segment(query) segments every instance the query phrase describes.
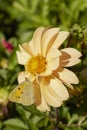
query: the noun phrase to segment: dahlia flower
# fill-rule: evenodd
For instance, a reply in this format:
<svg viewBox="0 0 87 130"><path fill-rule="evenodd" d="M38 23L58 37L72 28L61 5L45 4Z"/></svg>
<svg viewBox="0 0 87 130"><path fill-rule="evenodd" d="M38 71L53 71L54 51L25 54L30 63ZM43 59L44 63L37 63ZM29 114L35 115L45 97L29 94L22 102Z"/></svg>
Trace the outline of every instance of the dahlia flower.
<svg viewBox="0 0 87 130"><path fill-rule="evenodd" d="M58 28L50 28L38 27L34 33L32 40L28 42L21 45L19 45L20 51L17 51L17 55L18 63L25 66L25 70L18 75L18 80L19 84L26 80L27 79L34 83L35 96L35 100L34 104L36 105L38 109L43 110L41 111L49 110L49 106L58 107L60 107L63 103L63 101L67 100L69 97L69 93L67 89L68 86L70 89L74 89L73 88L72 84L77 84L80 82L79 81L76 75L71 71L66 68L77 64L80 62L81 53L77 50L71 47L63 49L59 49L63 42L65 41L69 34L69 32L65 31L60 31L60 29Z"/></svg>

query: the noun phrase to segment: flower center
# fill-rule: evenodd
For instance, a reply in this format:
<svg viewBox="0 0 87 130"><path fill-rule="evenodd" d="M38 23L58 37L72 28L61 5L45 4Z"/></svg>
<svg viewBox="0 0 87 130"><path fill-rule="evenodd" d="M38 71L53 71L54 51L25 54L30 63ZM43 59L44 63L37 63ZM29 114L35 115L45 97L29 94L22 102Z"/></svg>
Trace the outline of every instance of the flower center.
<svg viewBox="0 0 87 130"><path fill-rule="evenodd" d="M38 56L34 56L31 58L29 60L26 64L25 67L26 71L30 72L31 74L35 75L36 73L39 74L44 71L45 71L46 67L46 61L44 57L40 55L36 55Z"/></svg>

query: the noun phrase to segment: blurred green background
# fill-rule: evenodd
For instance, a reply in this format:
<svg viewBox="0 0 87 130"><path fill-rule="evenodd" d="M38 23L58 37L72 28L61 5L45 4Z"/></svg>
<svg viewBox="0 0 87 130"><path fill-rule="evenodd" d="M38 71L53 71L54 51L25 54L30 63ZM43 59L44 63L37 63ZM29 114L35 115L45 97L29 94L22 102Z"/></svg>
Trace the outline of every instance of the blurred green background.
<svg viewBox="0 0 87 130"><path fill-rule="evenodd" d="M46 112L41 112L36 109L33 105L28 107L13 103L8 102L8 95L9 91L13 89L17 84L17 75L19 71L23 70L23 68L17 63L16 50L18 49L18 45L30 40L35 29L40 26L45 26L60 27L62 31L63 30L70 31L70 36L68 40L64 43L64 47L66 47L67 43L70 43L67 45L75 48L81 51L83 55L81 59L81 63L71 68L78 76L80 81L79 85L75 85L73 91L70 91L70 96L71 98L60 107L57 112L58 114L58 124L59 130L87 130L87 0L0 0L0 130L53 130L55 129L56 121L54 108L51 108L51 112L50 113Z"/></svg>

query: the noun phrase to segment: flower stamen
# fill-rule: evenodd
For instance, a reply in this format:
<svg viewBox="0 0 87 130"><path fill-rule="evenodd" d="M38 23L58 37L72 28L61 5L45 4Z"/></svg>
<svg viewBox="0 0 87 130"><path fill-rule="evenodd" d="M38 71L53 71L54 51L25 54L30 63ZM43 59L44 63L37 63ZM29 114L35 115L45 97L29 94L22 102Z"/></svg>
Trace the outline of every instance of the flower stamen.
<svg viewBox="0 0 87 130"><path fill-rule="evenodd" d="M37 73L37 74L41 74L40 73L45 71L46 67L46 60L43 56L39 55L35 56L34 56L31 58L29 60L26 64L25 67L26 71L27 71L34 75Z"/></svg>

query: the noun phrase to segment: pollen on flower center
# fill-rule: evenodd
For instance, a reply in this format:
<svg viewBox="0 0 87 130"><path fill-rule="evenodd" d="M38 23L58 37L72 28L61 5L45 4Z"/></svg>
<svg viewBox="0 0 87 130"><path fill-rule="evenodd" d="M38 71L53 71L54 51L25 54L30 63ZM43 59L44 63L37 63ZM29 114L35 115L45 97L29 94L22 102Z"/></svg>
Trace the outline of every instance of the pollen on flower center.
<svg viewBox="0 0 87 130"><path fill-rule="evenodd" d="M27 71L34 75L35 74L37 74L35 73L39 74L44 71L45 71L46 67L46 61L44 57L40 55L36 55L38 56L34 56L31 58L29 60L26 64L25 67L26 71Z"/></svg>

